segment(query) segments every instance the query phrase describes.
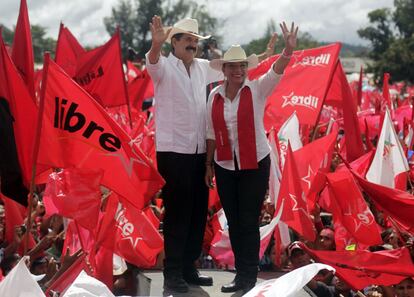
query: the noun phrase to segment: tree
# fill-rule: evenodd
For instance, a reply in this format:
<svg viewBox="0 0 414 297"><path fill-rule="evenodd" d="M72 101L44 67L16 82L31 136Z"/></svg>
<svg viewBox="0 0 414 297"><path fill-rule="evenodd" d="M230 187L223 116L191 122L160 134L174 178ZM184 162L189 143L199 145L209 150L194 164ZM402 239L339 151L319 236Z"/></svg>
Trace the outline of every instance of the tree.
<svg viewBox="0 0 414 297"><path fill-rule="evenodd" d="M384 72L390 72L392 81L408 81L414 84L414 0L394 0L394 10L386 9L379 9L369 12L368 17L371 25L365 28L358 30L359 37L369 40L372 48L369 55L374 61L368 70L374 73L376 79L381 80Z"/></svg>
<svg viewBox="0 0 414 297"><path fill-rule="evenodd" d="M112 35L118 25L120 28L122 40L121 47L125 57L130 46L136 49L140 58L143 58L145 54L149 49L151 44L150 37L149 23L154 15L161 15L164 25L171 25L183 18L188 17L192 17L197 19L199 23L199 28L200 34L204 34L215 31L219 24L219 20L209 14L205 6L198 4L192 0L179 0L175 1L167 0L132 0L119 0L118 6L113 8L111 16L104 18L104 23L108 32Z"/></svg>
<svg viewBox="0 0 414 297"><path fill-rule="evenodd" d="M54 54L55 49L56 45L56 40L52 38L45 37L46 33L46 29L39 25L31 25L32 45L33 45L34 57L35 63L43 63L43 52L48 51ZM14 34L14 31L11 30L4 26L2 26L3 37L5 42L11 46L12 46Z"/></svg>

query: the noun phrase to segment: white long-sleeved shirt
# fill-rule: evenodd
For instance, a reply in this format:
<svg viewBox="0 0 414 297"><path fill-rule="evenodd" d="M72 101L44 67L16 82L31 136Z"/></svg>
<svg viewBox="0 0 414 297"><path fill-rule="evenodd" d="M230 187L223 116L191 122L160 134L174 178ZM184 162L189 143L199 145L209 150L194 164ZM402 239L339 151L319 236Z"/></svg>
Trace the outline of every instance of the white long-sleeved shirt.
<svg viewBox="0 0 414 297"><path fill-rule="evenodd" d="M155 98L156 150L162 152L173 152L190 154L199 153L205 153L206 149L206 86L212 82L223 80L223 76L222 72L211 69L207 60L199 59L194 59L190 67L190 77L188 74L183 62L172 54L167 57L161 56L156 64L147 63L147 69L154 83Z"/></svg>
<svg viewBox="0 0 414 297"><path fill-rule="evenodd" d="M245 85L249 86L252 93L254 120L256 143L257 160L258 162L268 155L270 151L270 147L267 140L265 133L263 121L266 98L270 95L282 76L275 73L272 66L269 71L263 75L257 80L250 81L246 79L233 101L225 96L225 90L226 82L211 91L207 105L207 139L215 140L215 134L211 115L214 98L217 93L220 93L224 100L224 120L225 120L232 151L237 159L237 163L240 164L240 157L239 152L237 115L240 99L240 92ZM215 151L214 158L217 164L222 167L229 170L235 170L234 160L217 161L217 155Z"/></svg>

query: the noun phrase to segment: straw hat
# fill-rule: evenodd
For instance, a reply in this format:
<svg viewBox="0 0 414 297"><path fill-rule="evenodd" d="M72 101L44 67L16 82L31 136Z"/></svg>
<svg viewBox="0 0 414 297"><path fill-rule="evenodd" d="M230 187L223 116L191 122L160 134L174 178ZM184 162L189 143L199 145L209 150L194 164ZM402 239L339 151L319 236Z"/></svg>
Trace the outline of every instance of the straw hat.
<svg viewBox="0 0 414 297"><path fill-rule="evenodd" d="M247 62L248 64L248 69L253 68L258 65L258 57L254 54L253 54L248 57L246 57L246 53L240 45L232 45L229 50L226 51L222 59L215 59L210 61L210 67L216 70L217 70L221 71L222 69L223 64L227 63L242 62Z"/></svg>
<svg viewBox="0 0 414 297"><path fill-rule="evenodd" d="M203 36L199 35L198 23L196 19L189 18L185 18L185 19L179 21L173 25L171 30L166 40L167 43L171 43L171 38L175 35L181 33L189 34L196 37L201 40L210 38L210 35L206 36ZM172 27L165 27L164 30L167 31L167 30Z"/></svg>

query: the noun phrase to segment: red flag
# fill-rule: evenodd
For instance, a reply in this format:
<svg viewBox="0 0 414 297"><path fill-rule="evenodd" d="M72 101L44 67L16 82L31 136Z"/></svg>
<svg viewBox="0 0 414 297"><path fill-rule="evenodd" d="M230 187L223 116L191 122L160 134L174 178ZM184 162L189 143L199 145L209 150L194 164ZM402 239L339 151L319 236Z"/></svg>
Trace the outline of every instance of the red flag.
<svg viewBox="0 0 414 297"><path fill-rule="evenodd" d="M382 95L384 99L384 101L389 110L392 110L392 104L389 91L389 82L390 74L388 73L384 73L383 80L383 90Z"/></svg>
<svg viewBox="0 0 414 297"><path fill-rule="evenodd" d="M333 152L334 146L336 142L337 135L337 131L333 131L328 135L318 139L306 145L293 153L296 163L301 165L297 167L298 174L301 181L302 188L306 196L310 190L314 178L318 171L327 172L329 171Z"/></svg>
<svg viewBox="0 0 414 297"><path fill-rule="evenodd" d="M68 75L72 77L75 76L77 68L77 61L80 56L86 52L84 48L80 44L67 27L65 27L61 22L58 38L56 45L55 56L55 61Z"/></svg>
<svg viewBox="0 0 414 297"><path fill-rule="evenodd" d="M98 220L99 211L101 203L101 192L99 187L102 176L102 171L96 170L81 170L74 168L69 168L62 171L50 174L43 198L47 213L57 213L65 217L73 219L82 226L89 230L94 230ZM56 211L51 210L53 206Z"/></svg>
<svg viewBox="0 0 414 297"><path fill-rule="evenodd" d="M15 141L20 167L25 184L28 185L31 177L33 161L33 156L34 134L31 128L36 127L37 117L37 108L24 83L18 72L6 51L6 50L3 40L0 35L0 96L6 99L12 116L14 120L13 126Z"/></svg>
<svg viewBox="0 0 414 297"><path fill-rule="evenodd" d="M119 203L115 217L117 230L115 237L115 253L119 255L128 261L140 267L151 267L155 265L157 256L163 249L163 239L157 230L142 211L139 210L126 203Z"/></svg>
<svg viewBox="0 0 414 297"><path fill-rule="evenodd" d="M370 165L375 154L375 150L373 150L363 155L359 158L350 163L349 166L357 173L362 176L366 176L365 175ZM336 168L336 172L346 171L348 170L346 166L342 163Z"/></svg>
<svg viewBox="0 0 414 297"><path fill-rule="evenodd" d="M128 60L126 64L127 65L127 69L126 72L128 84L132 81L142 73L142 71L135 66L132 62Z"/></svg>
<svg viewBox="0 0 414 297"><path fill-rule="evenodd" d="M131 106L132 106L138 110L142 110L142 104L144 100L149 98L154 97L154 89L152 80L146 69L133 79L133 80L128 83L128 94L131 102Z"/></svg>
<svg viewBox="0 0 414 297"><path fill-rule="evenodd" d="M360 128L358 122L356 101L353 96L341 64L339 60L336 66L334 75L328 93L327 98L338 98L343 111L343 116L345 135L345 139L347 158L348 161L352 161L364 154L364 148L361 136Z"/></svg>
<svg viewBox="0 0 414 297"><path fill-rule="evenodd" d="M12 243L14 239L15 229L16 226L20 226L24 224L24 220L26 216L26 208L19 204L13 200L6 197L0 194L0 200L2 200L4 204L4 210L5 218L4 216L5 228L5 238L8 243ZM31 233L27 233L29 234L29 249L33 248L36 244ZM23 254L24 244L24 238L20 245L19 249L19 253Z"/></svg>
<svg viewBox="0 0 414 297"><path fill-rule="evenodd" d="M344 171L327 174L328 187L330 191L331 207L326 210L330 211L333 215L335 220L339 220L341 223L347 230L357 241L367 245L377 245L382 243L379 226L375 223L375 218L365 201L352 175L348 170L344 170Z"/></svg>
<svg viewBox="0 0 414 297"><path fill-rule="evenodd" d="M48 287L45 292L46 296L50 296L49 293L50 291L59 292L62 296L65 291L74 281L82 270L84 270L90 273L89 268L85 261L86 253L84 253L62 274L51 284Z"/></svg>
<svg viewBox="0 0 414 297"><path fill-rule="evenodd" d="M99 102L104 106L107 107L117 106L129 103L125 79L122 62L120 43L120 34L118 29L110 40L104 45L80 55L77 62L76 74L72 77L76 82L86 90Z"/></svg>
<svg viewBox="0 0 414 297"><path fill-rule="evenodd" d="M363 178L356 174L354 174L363 190L369 195L373 203L380 209L385 213L391 217L407 230L413 232L414 230L414 222L413 218L414 210L414 197L407 192L372 183Z"/></svg>
<svg viewBox="0 0 414 297"><path fill-rule="evenodd" d="M34 58L30 25L26 0L21 0L19 14L15 30L12 49L12 59L20 73L33 100L35 99L34 84Z"/></svg>
<svg viewBox="0 0 414 297"><path fill-rule="evenodd" d="M337 43L327 46L305 50L295 51L289 64L285 70L283 77L277 87L267 101L264 121L266 129L269 130L273 126L277 129L295 110L299 118L300 124L306 124L315 125L317 119L319 114L336 65L341 44ZM278 56L273 56L260 64L257 68L250 71L249 76L250 80L256 78L267 71Z"/></svg>
<svg viewBox="0 0 414 297"><path fill-rule="evenodd" d="M355 289L362 289L367 286L372 284L389 286L395 284L408 277L413 276L414 266L411 260L409 251L405 248L386 251L373 252L365 251L319 251L310 249L303 245L302 246L312 257L325 264L328 264L336 269L336 274Z"/></svg>
<svg viewBox="0 0 414 297"><path fill-rule="evenodd" d="M308 213L304 193L300 184L296 163L292 152L289 145L288 152L283 171L282 179L276 209L283 209L281 220L284 222L297 232L302 235L308 240L313 241L315 240L315 228L313 222Z"/></svg>
<svg viewBox="0 0 414 297"><path fill-rule="evenodd" d="M147 202L163 185L163 179L151 163L145 156L136 144L132 143L128 135L116 124L99 104L94 100L81 88L70 79L59 66L46 58L45 75L43 86L44 97L40 102L45 105L42 111L42 128L38 164L44 164L52 167L67 168L71 167L94 170L100 167L104 172L102 184L116 192L138 208L141 209Z"/></svg>

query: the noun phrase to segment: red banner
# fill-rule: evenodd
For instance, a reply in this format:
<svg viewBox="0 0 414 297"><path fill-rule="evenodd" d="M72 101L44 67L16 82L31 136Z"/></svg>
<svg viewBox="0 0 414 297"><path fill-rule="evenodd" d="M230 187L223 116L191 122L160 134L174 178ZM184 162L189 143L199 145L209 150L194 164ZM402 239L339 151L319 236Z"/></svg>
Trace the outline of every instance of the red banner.
<svg viewBox="0 0 414 297"><path fill-rule="evenodd" d="M44 97L41 102L44 106L38 163L59 168L68 168L73 167L93 170L101 169L105 172L102 179L102 184L116 192L138 208L141 209L163 185L163 180L151 162L130 138L114 121L98 103L92 98L78 85L72 81L62 69L52 61L48 60L45 67L45 77L43 85Z"/></svg>
<svg viewBox="0 0 414 297"><path fill-rule="evenodd" d="M77 68L77 61L79 57L87 51L83 48L67 27L65 27L63 23L61 23L58 38L56 45L55 56L55 61L70 77L75 76Z"/></svg>
<svg viewBox="0 0 414 297"><path fill-rule="evenodd" d="M327 46L305 50L295 51L288 66L286 68L282 79L271 96L268 97L265 113L264 121L266 130L268 130L273 126L277 129L295 110L301 124L315 125L319 114L337 62L341 45L338 43ZM277 58L276 55L262 62L256 69L249 72L249 78L253 79L266 72Z"/></svg>

